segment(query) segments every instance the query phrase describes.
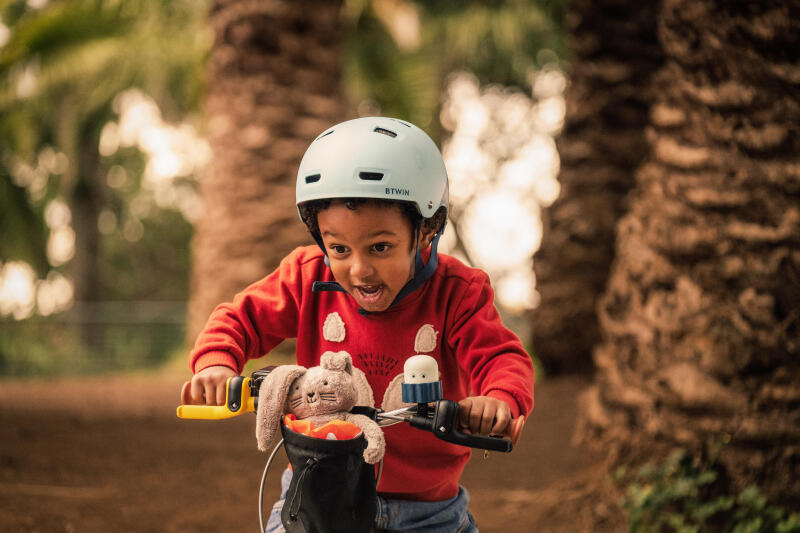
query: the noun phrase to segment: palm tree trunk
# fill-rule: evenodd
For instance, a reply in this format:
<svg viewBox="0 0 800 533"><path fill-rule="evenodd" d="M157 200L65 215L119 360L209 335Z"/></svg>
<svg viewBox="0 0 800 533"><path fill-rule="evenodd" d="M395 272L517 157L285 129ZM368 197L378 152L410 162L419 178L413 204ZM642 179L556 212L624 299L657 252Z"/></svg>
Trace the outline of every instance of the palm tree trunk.
<svg viewBox="0 0 800 533"><path fill-rule="evenodd" d="M74 285L74 298L81 339L92 355L102 357L105 343L104 335L105 331L104 325L98 316L97 305L101 299L100 256L100 234L97 221L104 198L103 184L100 174L96 136L90 135L81 140L78 156L73 160L78 162L75 173L76 179L68 194L75 237L75 252L69 266Z"/></svg>
<svg viewBox="0 0 800 533"><path fill-rule="evenodd" d="M796 8L778 1L744 4L700 0L666 0L659 15L659 37L667 59L657 78L657 92L648 139L653 155L639 171L630 211L618 225L617 260L599 310L604 341L594 353L599 372L598 387L584 398L584 436L597 437L629 458L651 454L654 442L700 450L710 440L726 442L719 457L734 488L757 482L769 496L796 506L800 498L800 256L800 52L800 20Z"/></svg>
<svg viewBox="0 0 800 533"><path fill-rule="evenodd" d="M662 62L656 36L655 2L635 3L617 0L577 0L570 3L567 25L571 35L574 65L570 74L570 86L566 94L567 110L564 130L557 144L561 160L561 196L543 215L544 233L542 247L535 255L534 266L541 301L533 316L533 344L536 353L550 373L586 373L592 371L591 348L599 339L595 307L605 287L612 259L614 226L625 209L625 197L634 182L634 171L649 154L644 132L648 119L648 102L651 97L651 76Z"/></svg>
<svg viewBox="0 0 800 533"><path fill-rule="evenodd" d="M214 307L277 266L281 258L298 245L312 242L298 218L294 205L295 173L305 148L323 130L344 117L345 109L339 86L340 70L340 1L293 2L288 0L254 1L218 0L212 3L210 18L215 37L211 55L206 112L208 119L208 136L213 152L210 174L200 186L206 213L197 225L193 245L193 267L187 336L192 341Z"/></svg>

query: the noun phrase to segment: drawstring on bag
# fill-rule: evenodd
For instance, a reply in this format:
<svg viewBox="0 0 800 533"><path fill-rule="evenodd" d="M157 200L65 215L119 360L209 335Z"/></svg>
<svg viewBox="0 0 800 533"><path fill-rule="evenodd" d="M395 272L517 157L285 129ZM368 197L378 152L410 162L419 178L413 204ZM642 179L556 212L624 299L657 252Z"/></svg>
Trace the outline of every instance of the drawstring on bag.
<svg viewBox="0 0 800 533"><path fill-rule="evenodd" d="M307 458L307 460L303 469L299 474L298 481L291 496L289 508L289 519L294 522L297 521L298 513L302 503L302 494L306 489L304 483L307 478L307 473L314 471L319 463L319 461L314 457Z"/></svg>

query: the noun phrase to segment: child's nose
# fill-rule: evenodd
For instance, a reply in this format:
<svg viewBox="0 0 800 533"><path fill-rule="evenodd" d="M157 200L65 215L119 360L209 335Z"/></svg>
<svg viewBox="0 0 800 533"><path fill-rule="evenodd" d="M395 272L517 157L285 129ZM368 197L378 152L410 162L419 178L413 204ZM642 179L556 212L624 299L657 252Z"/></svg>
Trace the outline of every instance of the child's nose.
<svg viewBox="0 0 800 533"><path fill-rule="evenodd" d="M355 257L351 269L351 275L358 279L363 279L370 276L374 273L374 269L371 264L366 258L360 257Z"/></svg>

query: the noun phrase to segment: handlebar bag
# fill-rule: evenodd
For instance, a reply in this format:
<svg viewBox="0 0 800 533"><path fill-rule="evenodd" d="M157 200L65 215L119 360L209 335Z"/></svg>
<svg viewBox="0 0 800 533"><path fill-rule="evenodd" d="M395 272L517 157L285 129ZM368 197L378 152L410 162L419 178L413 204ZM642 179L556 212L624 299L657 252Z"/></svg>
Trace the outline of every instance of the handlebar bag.
<svg viewBox="0 0 800 533"><path fill-rule="evenodd" d="M293 470L293 475L280 517L287 533L368 533L373 527L377 512L377 498L374 466L364 463L362 454L367 445L363 434L348 440L329 440L304 435L288 428L281 419L281 430L284 440L284 447Z"/></svg>

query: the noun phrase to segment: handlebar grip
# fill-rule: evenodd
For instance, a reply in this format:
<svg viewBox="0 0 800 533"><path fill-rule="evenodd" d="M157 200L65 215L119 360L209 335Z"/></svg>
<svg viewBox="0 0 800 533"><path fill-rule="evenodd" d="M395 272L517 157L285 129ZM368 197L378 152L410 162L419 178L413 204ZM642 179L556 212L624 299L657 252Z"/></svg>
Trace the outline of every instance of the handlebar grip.
<svg viewBox="0 0 800 533"><path fill-rule="evenodd" d="M181 405L177 407L177 417L185 419L216 420L230 418L238 416L241 412L232 412L225 405L221 406L193 405Z"/></svg>
<svg viewBox="0 0 800 533"><path fill-rule="evenodd" d="M250 379L240 376L229 377L226 384L226 395L225 404L220 406L198 405L180 405L177 409L177 417L184 419L217 420L231 418L246 412L253 412L256 408L256 397L251 396Z"/></svg>
<svg viewBox="0 0 800 533"><path fill-rule="evenodd" d="M513 449L513 442L499 437L483 436L464 433L458 430L457 417L459 408L458 403L448 400L439 400L436 405L433 419L429 421L429 427L436 437L454 444L475 448L479 448L492 451L509 452Z"/></svg>
<svg viewBox="0 0 800 533"><path fill-rule="evenodd" d="M512 442L501 437L483 436L467 434L454 429L447 435L440 437L443 440L454 444L493 451L505 452L506 453L512 451L513 447Z"/></svg>

